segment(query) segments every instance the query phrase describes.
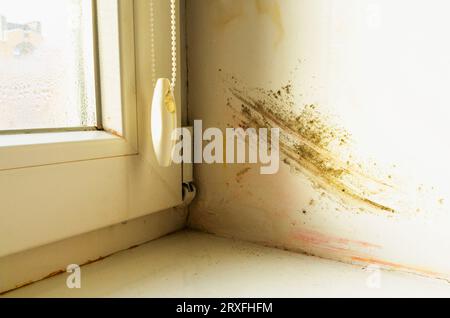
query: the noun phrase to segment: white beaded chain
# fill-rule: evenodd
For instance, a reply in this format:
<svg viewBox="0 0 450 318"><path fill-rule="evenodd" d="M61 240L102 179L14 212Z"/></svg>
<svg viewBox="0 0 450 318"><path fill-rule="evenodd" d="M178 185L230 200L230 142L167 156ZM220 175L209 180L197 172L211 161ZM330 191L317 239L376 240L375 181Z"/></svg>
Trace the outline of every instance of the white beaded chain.
<svg viewBox="0 0 450 318"><path fill-rule="evenodd" d="M150 4L149 6L150 32L150 36L151 56L151 63L152 83L153 87L155 87L156 83L156 78L155 80L156 72L156 60L155 43L155 39L154 24L155 20L154 15L154 0L149 0Z"/></svg>
<svg viewBox="0 0 450 318"><path fill-rule="evenodd" d="M177 36L176 21L177 23L176 14L176 0L171 0L170 4L171 26L171 34L172 56L172 74L171 87L173 93L176 85L177 77Z"/></svg>
<svg viewBox="0 0 450 318"><path fill-rule="evenodd" d="M177 76L177 31L176 26L177 22L176 11L176 0L170 0L170 8L171 30L171 44L172 68L171 89L173 93L176 86ZM150 14L150 30L151 58L151 66L152 70L153 82L153 86L155 86L156 62L155 36L154 34L155 30L154 23L155 23L154 8L154 0L150 0L149 12Z"/></svg>

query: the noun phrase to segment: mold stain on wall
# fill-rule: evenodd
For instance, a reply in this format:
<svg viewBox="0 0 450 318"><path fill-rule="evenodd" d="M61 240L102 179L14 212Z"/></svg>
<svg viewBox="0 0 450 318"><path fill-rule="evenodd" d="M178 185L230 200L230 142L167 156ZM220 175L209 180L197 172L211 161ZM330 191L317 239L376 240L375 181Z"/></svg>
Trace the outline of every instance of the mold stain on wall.
<svg viewBox="0 0 450 318"><path fill-rule="evenodd" d="M235 113L243 128L281 128L280 147L284 163L309 178L313 185L323 190L343 206L350 207L358 207L359 211L370 212L380 212L391 215L398 212L394 202L397 197L397 189L389 183L391 178L387 175L385 180L373 173L370 168L358 162L352 154L346 155L351 147L352 140L351 134L341 127L333 123L329 117L323 113L318 105L312 104L299 107L295 104L292 85L288 84L277 90L271 90L260 88L248 88L231 75L225 81L231 95L228 99L227 104Z"/></svg>
<svg viewBox="0 0 450 318"><path fill-rule="evenodd" d="M388 106L392 101L383 97L376 99L367 98L364 85L358 86L359 72L355 66L355 76L340 76L341 70L348 70L353 56L365 61L360 55L367 53L363 47L346 57L346 47L337 47L340 40L360 39L352 30L353 21L346 21L355 13L342 6L342 12L333 13L333 18L345 26L337 35L333 27L322 26L328 4L316 1L218 0L203 2L210 4L208 11L201 5L193 8L200 13L192 24L198 32L198 45L191 47L190 66L201 71L191 72L191 104L195 114L207 121L209 125L249 128L281 128L281 156L285 164L278 176L261 177L255 166L238 166L198 167L198 181L202 186L191 216L192 226L215 234L248 240L297 252L359 264L377 264L384 267L435 276L445 276L434 272L449 272L442 246L448 247L441 239L446 236L442 226L448 219L446 186L417 173L400 148L382 146L384 134L377 132L384 128L383 117L369 118L373 108L386 117L392 115ZM408 127L399 116L391 122L400 130ZM272 46L283 31L284 39L276 50ZM316 30L320 37L308 37L310 29ZM301 23L297 23L300 12L306 12ZM349 87L341 83L341 79L349 79ZM349 91L352 84L357 90L354 95ZM422 261L420 253L431 256ZM418 125L420 130L427 130L426 125ZM210 52L209 58L205 58L204 51ZM430 152L430 165L435 154ZM417 151L423 152L419 144Z"/></svg>

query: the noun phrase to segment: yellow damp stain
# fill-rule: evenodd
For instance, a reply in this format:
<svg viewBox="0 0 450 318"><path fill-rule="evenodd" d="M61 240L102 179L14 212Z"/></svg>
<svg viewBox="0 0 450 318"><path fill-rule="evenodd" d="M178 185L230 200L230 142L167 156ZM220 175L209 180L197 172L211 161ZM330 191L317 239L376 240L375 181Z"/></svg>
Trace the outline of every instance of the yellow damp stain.
<svg viewBox="0 0 450 318"><path fill-rule="evenodd" d="M241 17L245 15L244 1L226 0L221 0L214 2L215 8L215 25L219 28L223 29Z"/></svg>
<svg viewBox="0 0 450 318"><path fill-rule="evenodd" d="M274 44L279 44L282 40L284 36L285 32L282 17L279 1L275 0L254 0L255 2L256 9L259 15L265 15L269 17L274 26L277 30L277 38Z"/></svg>

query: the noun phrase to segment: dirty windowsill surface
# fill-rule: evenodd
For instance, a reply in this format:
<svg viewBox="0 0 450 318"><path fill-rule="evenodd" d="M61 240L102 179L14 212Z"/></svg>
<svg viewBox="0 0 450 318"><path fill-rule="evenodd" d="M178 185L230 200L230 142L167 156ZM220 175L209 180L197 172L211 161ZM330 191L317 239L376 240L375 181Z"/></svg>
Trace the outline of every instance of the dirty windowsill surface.
<svg viewBox="0 0 450 318"><path fill-rule="evenodd" d="M82 282L81 289L67 289L66 284L67 274L62 274L9 293L4 297L446 297L450 296L450 283L397 272L382 271L374 276L373 270L271 248L264 247L248 243L191 231L183 231L127 251L122 252L101 261L82 267L81 274Z"/></svg>

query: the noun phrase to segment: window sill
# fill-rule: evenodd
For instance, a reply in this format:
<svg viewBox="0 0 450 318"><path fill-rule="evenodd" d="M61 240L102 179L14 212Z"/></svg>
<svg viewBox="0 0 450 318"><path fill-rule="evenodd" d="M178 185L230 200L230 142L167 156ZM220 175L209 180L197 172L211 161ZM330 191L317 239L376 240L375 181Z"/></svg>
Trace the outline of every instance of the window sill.
<svg viewBox="0 0 450 318"><path fill-rule="evenodd" d="M79 131L75 132L61 132L28 134L6 135L0 135L0 171L7 170L63 163L106 158L137 154L137 150L125 139L114 135L104 131Z"/></svg>
<svg viewBox="0 0 450 318"><path fill-rule="evenodd" d="M97 141L102 140L120 139L120 137L115 136L103 131L78 131L76 132L60 132L44 133L22 134L0 135L0 148L6 147L29 146L34 145L55 144L77 142Z"/></svg>
<svg viewBox="0 0 450 318"><path fill-rule="evenodd" d="M194 298L198 297L243 298L253 297L260 298L295 297L300 298L323 297L327 298L342 297L448 297L449 288L446 282L393 271L382 271L383 289L369 288L366 283L370 274L361 266L356 266L257 245L245 242L221 238L206 234L188 231L173 234L131 250L124 251L99 262L82 267L82 289L68 289L66 282L69 274L65 273L9 293L6 297L139 297L145 298L164 297ZM182 276L188 284L179 283ZM104 276L113 278L105 281ZM183 266L173 266L173 264L183 264ZM123 269L133 268L129 272ZM258 270L254 270L257 263Z"/></svg>

